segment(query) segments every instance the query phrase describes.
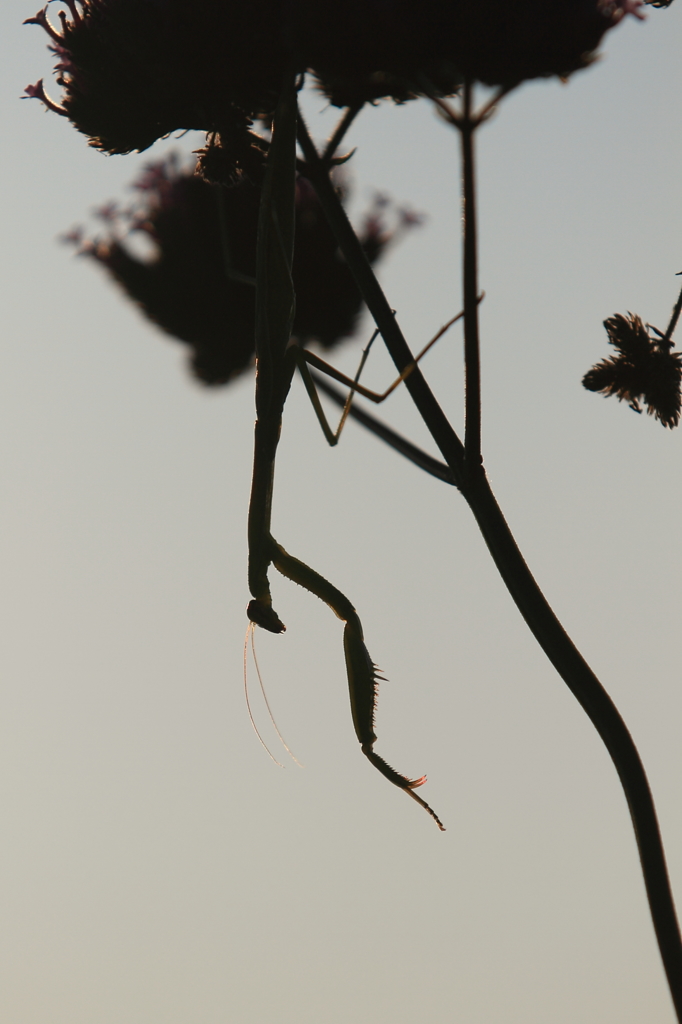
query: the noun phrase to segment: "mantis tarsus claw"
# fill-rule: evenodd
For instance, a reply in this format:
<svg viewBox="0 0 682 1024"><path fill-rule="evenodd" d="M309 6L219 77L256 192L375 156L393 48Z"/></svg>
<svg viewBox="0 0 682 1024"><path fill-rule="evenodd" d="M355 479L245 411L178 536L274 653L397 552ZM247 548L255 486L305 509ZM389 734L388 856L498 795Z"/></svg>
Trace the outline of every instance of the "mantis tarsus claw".
<svg viewBox="0 0 682 1024"><path fill-rule="evenodd" d="M427 779L425 775L415 780L410 780L396 771L379 755L375 753L370 743L366 743L361 746L362 751L374 766L390 781L401 789L427 811L435 821L442 832L446 830L438 816L428 803L415 793L414 789L424 784Z"/></svg>
<svg viewBox="0 0 682 1024"><path fill-rule="evenodd" d="M411 781L409 788L411 789L415 789L425 784L427 780L427 776L423 775L421 778Z"/></svg>
<svg viewBox="0 0 682 1024"><path fill-rule="evenodd" d="M419 796L411 790L404 791L410 796L421 806L427 811L435 821L441 831L446 831L445 827L442 823L438 816L428 803L427 803Z"/></svg>

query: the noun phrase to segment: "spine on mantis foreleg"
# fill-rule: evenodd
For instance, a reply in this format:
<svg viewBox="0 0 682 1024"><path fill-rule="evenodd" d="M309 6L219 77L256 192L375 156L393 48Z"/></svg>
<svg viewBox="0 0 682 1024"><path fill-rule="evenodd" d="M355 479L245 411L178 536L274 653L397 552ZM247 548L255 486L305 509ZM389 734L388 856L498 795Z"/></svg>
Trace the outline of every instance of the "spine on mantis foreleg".
<svg viewBox="0 0 682 1024"><path fill-rule="evenodd" d="M344 650L353 723L362 751L371 763L391 782L403 790L426 810L434 818L440 829L445 829L433 809L413 791L427 780L425 776L412 781L394 769L372 749L377 738L374 729L374 720L378 691L378 681L382 678L370 656L364 641L363 629L355 608L344 594L323 577L297 558L290 555L273 540L272 562L278 571L325 602L344 623Z"/></svg>

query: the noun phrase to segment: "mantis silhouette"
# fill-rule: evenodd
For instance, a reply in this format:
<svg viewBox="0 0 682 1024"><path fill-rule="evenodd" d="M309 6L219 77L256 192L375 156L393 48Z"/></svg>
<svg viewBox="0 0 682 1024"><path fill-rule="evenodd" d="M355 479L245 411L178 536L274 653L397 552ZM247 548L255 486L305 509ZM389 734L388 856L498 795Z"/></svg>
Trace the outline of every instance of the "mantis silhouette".
<svg viewBox="0 0 682 1024"><path fill-rule="evenodd" d="M270 565L326 603L344 623L343 642L353 724L364 755L391 782L403 790L432 816L442 831L444 827L433 809L414 791L426 781L426 775L413 780L393 769L373 748L377 738L373 726L380 675L366 648L361 620L350 600L336 587L308 565L288 553L272 536L271 521L275 460L281 430L283 410L294 373L298 367L327 440L333 445L338 441L356 391L375 402L382 402L412 373L418 362L453 323L464 314L454 316L408 364L385 392L379 394L359 385L359 379L378 329L364 351L354 380L349 378L290 340L296 301L291 276L293 250L297 115L295 77L290 74L275 111L259 216L256 282L256 413L253 474L248 523L250 601L246 613L252 622L276 634L286 629L273 607L268 575ZM323 411L307 364L326 373L350 388L337 431L331 430Z"/></svg>

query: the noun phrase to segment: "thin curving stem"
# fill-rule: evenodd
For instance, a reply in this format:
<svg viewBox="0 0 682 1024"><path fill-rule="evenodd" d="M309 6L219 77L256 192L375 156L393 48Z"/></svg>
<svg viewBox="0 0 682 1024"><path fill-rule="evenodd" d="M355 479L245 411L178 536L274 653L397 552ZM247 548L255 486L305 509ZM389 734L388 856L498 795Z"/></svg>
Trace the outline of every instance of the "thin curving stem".
<svg viewBox="0 0 682 1024"><path fill-rule="evenodd" d="M322 161L327 164L332 161L339 146L344 137L354 120L360 112L364 103L361 103L354 106L348 107L339 121L328 141L322 156Z"/></svg>
<svg viewBox="0 0 682 1024"><path fill-rule="evenodd" d="M681 290L676 303L673 309L670 321L662 341L663 345L668 344L672 345L672 337L682 312L682 290Z"/></svg>
<svg viewBox="0 0 682 1024"><path fill-rule="evenodd" d="M406 380L407 389L474 515L502 579L538 643L587 714L605 744L619 776L631 814L654 929L678 1021L682 1024L682 943L653 798L638 751L615 705L562 627L527 566L491 490L482 465L469 462L476 452L472 396L466 452L418 369ZM412 358L387 301L365 257L303 122L299 120L299 141L306 160L306 172L314 186L342 252L400 372ZM473 150L463 146L463 179L474 183ZM675 308L671 322L673 330L682 307L682 296ZM364 425L381 437L374 423ZM400 451L388 435L382 439Z"/></svg>
<svg viewBox="0 0 682 1024"><path fill-rule="evenodd" d="M465 497L474 515L498 570L512 597L538 643L587 714L603 741L617 770L628 804L636 838L647 895L657 940L678 1020L682 1022L682 944L654 802L645 771L635 744L619 712L603 686L568 636L531 573L516 543L490 487L485 473L481 471L467 489Z"/></svg>
<svg viewBox="0 0 682 1024"><path fill-rule="evenodd" d="M475 475L482 463L481 446L481 411L480 354L478 312L477 250L477 228L475 182L474 135L479 121L472 117L472 83L467 79L463 89L463 115L457 122L461 137L462 157L462 184L461 188L463 235L463 286L465 386L465 458L468 476Z"/></svg>

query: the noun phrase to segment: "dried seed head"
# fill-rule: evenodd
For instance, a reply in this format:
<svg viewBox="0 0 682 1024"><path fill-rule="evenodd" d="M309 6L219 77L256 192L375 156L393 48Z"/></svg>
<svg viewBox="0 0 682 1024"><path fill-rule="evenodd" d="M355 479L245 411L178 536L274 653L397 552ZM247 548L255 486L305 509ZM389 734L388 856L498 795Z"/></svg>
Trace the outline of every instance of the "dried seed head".
<svg viewBox="0 0 682 1024"><path fill-rule="evenodd" d="M660 421L665 427L672 428L678 425L682 403L680 392L682 377L682 354L672 351L672 344L656 332L654 336L638 316L630 314L626 317L617 314L604 322L610 344L615 347L617 354L596 364L583 378L583 385L589 390L615 396L621 401L627 401L634 411L642 412L641 402L645 405L648 413Z"/></svg>
<svg viewBox="0 0 682 1024"><path fill-rule="evenodd" d="M256 234L259 192L246 184L221 194L198 177L180 170L175 159L171 158L149 165L133 185L139 196L130 208L115 211L106 224L106 235L80 244L79 251L99 261L139 306L142 312L165 332L186 343L191 349L191 365L194 375L206 384L220 384L228 381L251 363L254 344L254 289ZM150 240L155 253L151 260L138 256L130 240L143 236ZM227 229L225 240L221 230L221 202Z"/></svg>

